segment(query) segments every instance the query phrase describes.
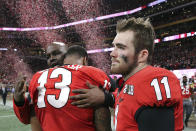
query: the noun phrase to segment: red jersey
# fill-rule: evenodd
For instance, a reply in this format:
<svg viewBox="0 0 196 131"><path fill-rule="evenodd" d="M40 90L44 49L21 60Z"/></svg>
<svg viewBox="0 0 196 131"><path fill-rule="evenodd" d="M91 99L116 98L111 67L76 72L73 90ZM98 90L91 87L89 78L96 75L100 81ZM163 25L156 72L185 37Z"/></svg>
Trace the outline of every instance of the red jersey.
<svg viewBox="0 0 196 131"><path fill-rule="evenodd" d="M35 109L36 115L39 120L43 130L46 131L63 131L61 130L70 131L94 131L95 127L93 121L93 109L89 108L79 108L75 106L71 105L72 100L69 100L68 97L74 95L72 92L73 89L87 89L86 82L88 81L92 84L99 86L101 86L107 90L110 88L109 78L104 72L99 69L92 67L88 66L72 65L67 65L65 66L52 68L36 73L33 77L30 84L29 90Z"/></svg>
<svg viewBox="0 0 196 131"><path fill-rule="evenodd" d="M122 87L122 89L117 95L115 101L115 119L114 117L115 127L116 131L138 131L138 127L137 123L135 119L136 111L138 111L142 106L159 107L169 106L168 107L174 106L175 130L176 131L182 131L183 125L183 108L181 92L179 81L173 73L165 69L153 67L151 66L147 66L147 67L141 70L132 76L126 81L124 83Z"/></svg>
<svg viewBox="0 0 196 131"><path fill-rule="evenodd" d="M182 94L183 98L190 98L191 94L191 88L188 82L187 81L186 85L183 85L182 81L181 84Z"/></svg>

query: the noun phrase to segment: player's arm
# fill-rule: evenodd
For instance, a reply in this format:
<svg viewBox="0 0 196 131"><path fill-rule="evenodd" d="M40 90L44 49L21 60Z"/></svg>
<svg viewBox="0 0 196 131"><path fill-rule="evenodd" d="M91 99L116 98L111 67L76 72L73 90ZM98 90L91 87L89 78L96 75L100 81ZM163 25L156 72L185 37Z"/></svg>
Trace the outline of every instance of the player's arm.
<svg viewBox="0 0 196 131"><path fill-rule="evenodd" d="M24 96L24 91L23 89L25 81L24 79L22 80L20 80L17 84L15 88L15 90L13 100L13 105L14 111L17 117L21 122L25 124L29 124L30 122L30 111L29 102Z"/></svg>
<svg viewBox="0 0 196 131"><path fill-rule="evenodd" d="M111 131L111 117L110 110L106 107L103 106L96 108L94 114L94 122L96 129L96 131Z"/></svg>
<svg viewBox="0 0 196 131"><path fill-rule="evenodd" d="M195 98L194 94L195 96L194 91L194 84L192 87L190 84L190 90L191 96L190 97L192 101L192 102L194 106L194 96Z"/></svg>
<svg viewBox="0 0 196 131"><path fill-rule="evenodd" d="M79 95L71 96L70 95L69 99L75 100L77 101L72 102L72 105L74 105L78 107L84 107L82 108L91 107L95 107L99 106L104 105L108 107L109 106L113 107L115 99L114 101L114 99L113 94L105 91L98 87L98 86L90 84L91 83L87 83L87 86L91 89L78 89L71 91L74 93L79 93Z"/></svg>
<svg viewBox="0 0 196 131"><path fill-rule="evenodd" d="M25 124L30 124L30 115L29 111L30 113L29 103L27 99L25 99L25 102L20 104L16 103L13 99L13 106L15 114L20 121Z"/></svg>
<svg viewBox="0 0 196 131"><path fill-rule="evenodd" d="M40 124L36 116L35 117L35 112L34 107L32 104L30 107L30 116L31 114L30 121L32 131L42 131L41 125Z"/></svg>
<svg viewBox="0 0 196 131"><path fill-rule="evenodd" d="M139 131L170 131L174 131L174 111L172 107L142 107L136 112L135 117L135 118L138 124Z"/></svg>
<svg viewBox="0 0 196 131"><path fill-rule="evenodd" d="M25 124L31 124L32 131L42 131L40 124L36 116L35 115L34 106L31 104L30 103L27 98L24 97L24 90L23 86L24 87L25 80L24 78L18 82L15 88L15 90L13 100L13 105L14 111L16 115L21 122Z"/></svg>
<svg viewBox="0 0 196 131"><path fill-rule="evenodd" d="M24 84L24 80L22 80L18 82L16 87L15 88L14 98L13 101L14 111L16 115L21 122L25 124L31 124L31 127L32 131L42 131L40 124L36 116L35 115L34 107L32 103L31 105L28 100L24 96L23 88Z"/></svg>

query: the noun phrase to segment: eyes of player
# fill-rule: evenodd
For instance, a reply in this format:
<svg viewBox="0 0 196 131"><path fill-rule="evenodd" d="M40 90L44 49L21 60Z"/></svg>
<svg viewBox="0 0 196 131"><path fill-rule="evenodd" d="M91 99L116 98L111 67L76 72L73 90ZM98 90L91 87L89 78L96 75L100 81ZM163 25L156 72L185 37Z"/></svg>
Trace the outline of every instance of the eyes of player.
<svg viewBox="0 0 196 131"><path fill-rule="evenodd" d="M113 46L119 49L123 50L127 47L126 46L120 43L112 44L115 45Z"/></svg>
<svg viewBox="0 0 196 131"><path fill-rule="evenodd" d="M61 54L61 52L57 50L53 52L52 51L52 55L56 56L57 55Z"/></svg>
<svg viewBox="0 0 196 131"><path fill-rule="evenodd" d="M51 58L51 56L56 56L61 54L63 52L61 52L57 50L56 50L51 53L47 54L46 58L47 56L47 59Z"/></svg>

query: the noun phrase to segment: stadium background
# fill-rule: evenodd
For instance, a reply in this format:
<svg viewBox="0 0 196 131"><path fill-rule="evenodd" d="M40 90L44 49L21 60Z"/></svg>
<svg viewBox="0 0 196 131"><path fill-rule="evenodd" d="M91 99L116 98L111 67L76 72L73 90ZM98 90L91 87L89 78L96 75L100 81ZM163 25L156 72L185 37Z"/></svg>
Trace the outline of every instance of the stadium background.
<svg viewBox="0 0 196 131"><path fill-rule="evenodd" d="M47 65L45 51L45 47L55 41L58 42L63 42L69 45L73 45L76 44L84 46L88 51L90 59L88 64L102 69L108 74L110 74L110 53L112 45L112 41L115 35L115 25L118 20L124 18L129 18L133 16L138 17L149 17L151 20L156 32L155 49L153 61L153 65L161 67L178 72L178 78L185 74L189 76L195 75L196 69L196 12L196 0L111 0L40 0L36 1L14 0L0 0L0 84L6 84L9 89L11 90L17 80L17 76L22 74L27 76L29 81L34 72L47 68ZM29 126L25 126L19 122L13 113L11 98L12 98L11 92L8 97L8 101L5 107L2 104L2 100L0 97L0 131L7 130L30 130ZM196 127L195 118L193 115L190 121L190 128ZM186 129L191 131L193 129Z"/></svg>

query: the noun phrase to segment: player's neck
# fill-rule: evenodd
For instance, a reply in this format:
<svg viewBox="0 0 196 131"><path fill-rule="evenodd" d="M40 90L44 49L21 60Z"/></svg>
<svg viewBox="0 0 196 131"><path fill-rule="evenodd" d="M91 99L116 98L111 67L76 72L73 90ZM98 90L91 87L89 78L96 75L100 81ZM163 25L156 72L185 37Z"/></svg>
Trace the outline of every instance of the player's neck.
<svg viewBox="0 0 196 131"><path fill-rule="evenodd" d="M136 73L143 69L147 66L149 65L147 63L143 63L141 64L140 64L134 68L131 72L125 75L123 75L124 81L128 80L128 79Z"/></svg>

